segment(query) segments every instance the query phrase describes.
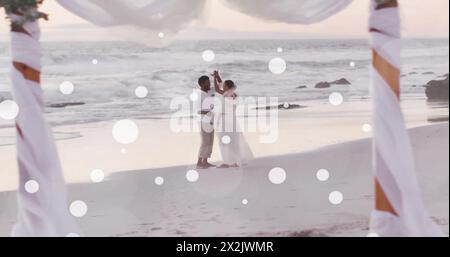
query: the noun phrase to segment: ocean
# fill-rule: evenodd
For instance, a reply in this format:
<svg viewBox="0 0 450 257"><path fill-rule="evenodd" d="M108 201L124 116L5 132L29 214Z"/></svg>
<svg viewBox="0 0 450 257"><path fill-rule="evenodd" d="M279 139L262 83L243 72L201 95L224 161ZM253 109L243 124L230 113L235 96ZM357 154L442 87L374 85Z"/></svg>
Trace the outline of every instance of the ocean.
<svg viewBox="0 0 450 257"><path fill-rule="evenodd" d="M148 119L168 117L174 110L169 109L171 98L183 96L188 97L197 86L196 82L199 76L208 75L216 69L222 72L224 79L233 79L238 87L238 93L242 96L267 96L278 97L280 102L298 103L307 102L326 103L331 92L341 92L347 102L369 98L370 74L370 59L371 55L368 41L364 39L344 40L334 39L306 40L210 41L178 41L164 48L152 48L141 44L124 42L67 42L43 43L44 53L43 86L45 97L47 116L52 125L78 124L123 119ZM408 39L404 40L402 82L403 98L425 98L423 85L449 72L449 39ZM9 63L9 51L7 43L0 43L0 98L10 98ZM272 74L268 67L269 62L276 57L283 58L287 64L286 71L279 75ZM316 89L315 84L324 81L334 81L343 78L347 79L352 85L336 85L326 89ZM59 90L59 85L67 80L74 84L75 90L71 95L63 95ZM216 54L213 62L206 62L201 58L204 50L211 50ZM135 89L142 86L149 90L148 96L142 99L135 96ZM1 120L0 126L11 126Z"/></svg>

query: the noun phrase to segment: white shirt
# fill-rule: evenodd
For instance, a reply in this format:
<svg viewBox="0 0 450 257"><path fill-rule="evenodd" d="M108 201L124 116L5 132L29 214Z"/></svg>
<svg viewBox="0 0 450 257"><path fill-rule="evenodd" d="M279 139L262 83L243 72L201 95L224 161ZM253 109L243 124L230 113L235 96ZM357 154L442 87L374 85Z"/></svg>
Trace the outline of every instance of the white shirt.
<svg viewBox="0 0 450 257"><path fill-rule="evenodd" d="M215 97L216 91L212 88L207 92L205 92L201 90L199 90L199 95L200 105L199 112L208 112L208 114L201 114L201 119L202 123L213 124L214 118L213 112L214 108Z"/></svg>

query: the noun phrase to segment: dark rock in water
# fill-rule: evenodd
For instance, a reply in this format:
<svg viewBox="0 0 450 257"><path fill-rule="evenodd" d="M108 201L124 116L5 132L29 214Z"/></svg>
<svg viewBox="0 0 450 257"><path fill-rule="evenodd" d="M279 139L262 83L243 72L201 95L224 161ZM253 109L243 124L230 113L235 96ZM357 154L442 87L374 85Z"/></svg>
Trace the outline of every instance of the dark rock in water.
<svg viewBox="0 0 450 257"><path fill-rule="evenodd" d="M410 72L409 75L417 75L419 73L415 72Z"/></svg>
<svg viewBox="0 0 450 257"><path fill-rule="evenodd" d="M305 89L308 87L304 85L301 86L298 86L297 89Z"/></svg>
<svg viewBox="0 0 450 257"><path fill-rule="evenodd" d="M328 82L320 82L316 84L315 87L317 89L330 88L331 86L332 85Z"/></svg>
<svg viewBox="0 0 450 257"><path fill-rule="evenodd" d="M447 74L447 78L443 80L433 80L429 82L426 86L426 94L429 100L449 100L449 77Z"/></svg>
<svg viewBox="0 0 450 257"><path fill-rule="evenodd" d="M351 84L347 79L343 78L340 79L332 82L330 82L330 84L339 85L351 85Z"/></svg>
<svg viewBox="0 0 450 257"><path fill-rule="evenodd" d="M332 82L320 82L315 85L315 88L318 89L330 88L333 85L351 85L351 84L347 79L343 78L340 79Z"/></svg>
<svg viewBox="0 0 450 257"><path fill-rule="evenodd" d="M443 78L449 77L449 76L448 72L447 74L445 74L441 76L438 77Z"/></svg>
<svg viewBox="0 0 450 257"><path fill-rule="evenodd" d="M401 77L404 78L402 77L407 77L407 75L406 74L402 74Z"/></svg>
<svg viewBox="0 0 450 257"><path fill-rule="evenodd" d="M0 92L0 102L2 102L6 100L11 99L11 94L7 92L1 91Z"/></svg>
<svg viewBox="0 0 450 257"><path fill-rule="evenodd" d="M299 109L306 108L306 106L304 106L296 104L282 104L278 106L278 109L286 109L284 110Z"/></svg>
<svg viewBox="0 0 450 257"><path fill-rule="evenodd" d="M312 237L310 238L319 237L327 237L327 235L326 234L321 232L317 229L311 229L309 230L305 230L297 232L290 232L285 236L292 238L307 238Z"/></svg>
<svg viewBox="0 0 450 257"><path fill-rule="evenodd" d="M76 106L85 105L85 103L83 102L73 102L69 103L62 103L52 104L48 105L48 107L53 108L64 108L70 106Z"/></svg>
<svg viewBox="0 0 450 257"><path fill-rule="evenodd" d="M307 108L307 106L304 106L296 104L289 104L285 103L287 104L281 104L277 106L273 106L259 107L255 108L258 110L262 109L269 110L275 109L284 110L300 109Z"/></svg>
<svg viewBox="0 0 450 257"><path fill-rule="evenodd" d="M441 117L437 117L429 118L428 121L432 123L436 123L447 122L449 121L449 117L447 116L443 116Z"/></svg>
<svg viewBox="0 0 450 257"><path fill-rule="evenodd" d="M422 75L433 75L436 73L432 72L423 72Z"/></svg>

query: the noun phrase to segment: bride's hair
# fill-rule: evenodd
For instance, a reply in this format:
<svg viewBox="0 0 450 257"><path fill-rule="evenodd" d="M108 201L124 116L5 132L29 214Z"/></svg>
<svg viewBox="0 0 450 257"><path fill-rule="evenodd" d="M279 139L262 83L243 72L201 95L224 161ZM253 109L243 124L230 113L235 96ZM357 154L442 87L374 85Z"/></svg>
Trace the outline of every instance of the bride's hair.
<svg viewBox="0 0 450 257"><path fill-rule="evenodd" d="M236 89L237 87L233 81L231 80L227 80L224 82L224 86L225 86L229 89Z"/></svg>

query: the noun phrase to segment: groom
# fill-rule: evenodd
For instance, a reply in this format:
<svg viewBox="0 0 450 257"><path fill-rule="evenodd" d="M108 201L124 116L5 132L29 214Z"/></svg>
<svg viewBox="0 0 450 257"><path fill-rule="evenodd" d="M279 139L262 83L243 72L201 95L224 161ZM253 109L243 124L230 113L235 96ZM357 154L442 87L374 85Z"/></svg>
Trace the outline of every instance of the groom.
<svg viewBox="0 0 450 257"><path fill-rule="evenodd" d="M199 78L198 83L201 89L199 98L200 102L200 109L199 113L201 116L201 146L199 152L199 156L197 164L197 169L207 169L216 166L209 163L208 160L211 156L213 151L214 139L215 134L214 129L214 118L213 114L214 104L214 99L215 93L211 86L211 82L209 76L203 76Z"/></svg>

